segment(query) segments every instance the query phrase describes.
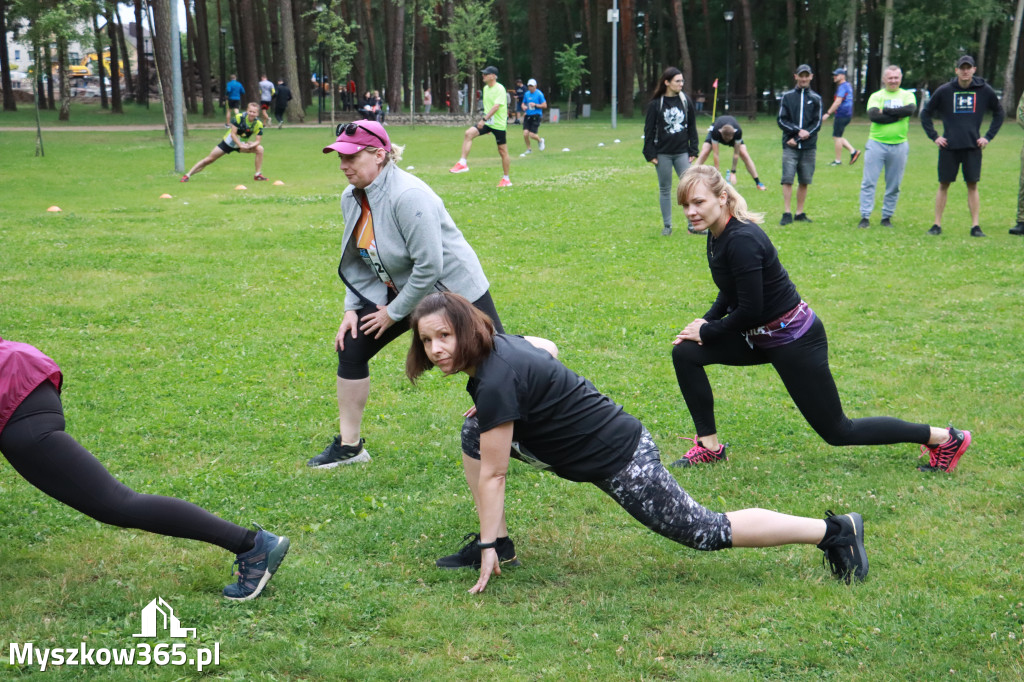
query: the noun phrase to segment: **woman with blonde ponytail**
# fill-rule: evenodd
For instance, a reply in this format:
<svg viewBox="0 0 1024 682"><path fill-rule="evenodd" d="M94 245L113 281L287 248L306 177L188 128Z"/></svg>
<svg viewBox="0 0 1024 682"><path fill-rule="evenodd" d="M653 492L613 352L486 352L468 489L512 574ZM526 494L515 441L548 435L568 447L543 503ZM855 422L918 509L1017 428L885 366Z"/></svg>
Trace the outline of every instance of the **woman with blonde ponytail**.
<svg viewBox="0 0 1024 682"><path fill-rule="evenodd" d="M816 432L831 445L864 445L918 443L929 453L929 464L918 468L923 471L952 471L971 442L971 432L911 423L889 417L851 419L846 416L828 364L828 346L824 325L796 290L766 233L759 227L764 215L751 212L742 196L711 166L694 166L685 172L677 188L677 199L695 231L707 233L707 256L712 278L720 292L709 310L686 326L675 338L672 356L678 383L696 428L695 444L675 466L688 466L725 460L726 445L720 442L714 418L714 396L704 367L715 364L741 366L772 363L801 413Z"/></svg>

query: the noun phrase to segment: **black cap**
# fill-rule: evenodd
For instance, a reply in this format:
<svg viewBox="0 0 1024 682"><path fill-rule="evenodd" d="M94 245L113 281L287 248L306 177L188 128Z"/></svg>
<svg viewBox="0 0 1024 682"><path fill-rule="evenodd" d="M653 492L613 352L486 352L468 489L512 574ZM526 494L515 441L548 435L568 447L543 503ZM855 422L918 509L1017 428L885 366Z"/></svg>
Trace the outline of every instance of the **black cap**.
<svg viewBox="0 0 1024 682"><path fill-rule="evenodd" d="M804 73L809 73L813 75L813 71L811 67L807 64L800 64L793 73L797 74Z"/></svg>
<svg viewBox="0 0 1024 682"><path fill-rule="evenodd" d="M488 75L492 74L498 76L498 69L494 66L488 66L482 70L482 74Z"/></svg>
<svg viewBox="0 0 1024 682"><path fill-rule="evenodd" d="M958 68L966 64L967 64L973 67L976 66L975 61L972 56L968 55L962 55L958 60L956 66Z"/></svg>

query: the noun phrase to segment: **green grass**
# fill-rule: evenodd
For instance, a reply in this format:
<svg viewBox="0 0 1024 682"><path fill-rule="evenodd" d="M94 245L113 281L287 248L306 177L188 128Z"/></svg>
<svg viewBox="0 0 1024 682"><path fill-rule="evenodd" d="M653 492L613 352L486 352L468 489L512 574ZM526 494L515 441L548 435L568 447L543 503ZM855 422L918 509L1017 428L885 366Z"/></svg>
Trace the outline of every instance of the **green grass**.
<svg viewBox="0 0 1024 682"><path fill-rule="evenodd" d="M134 647L141 607L161 595L201 638L189 647L221 645L222 663L204 673L215 679L379 679L1010 680L1024 676L1024 580L1022 576L1021 355L1024 242L1005 233L1014 222L1021 130L1010 122L985 153L981 240L970 240L963 184L953 186L942 237L927 237L935 188L935 151L914 122L909 165L894 229L856 230L860 166L828 168L830 139L823 139L807 209L815 224L778 229L780 141L773 120L745 126L747 142L770 191L758 194L747 175L739 180L752 208L767 212L767 228L798 287L829 328L833 371L850 416L886 414L973 430L976 442L954 475L922 476L914 446L830 448L808 428L770 368L712 368L720 433L732 446L728 464L675 473L695 498L718 510L759 506L816 517L829 508L863 513L872 575L853 589L832 581L813 546L700 554L647 532L596 489L513 465L508 488L508 519L524 566L507 571L480 596L467 595L474 572L439 572L432 564L478 525L457 457L460 414L470 404L461 381L429 374L414 388L401 376L406 340L393 344L372 362L374 384L364 428L373 464L315 473L303 465L337 431L332 340L342 315L343 287L335 272L342 224L337 201L345 183L334 157L319 153L330 133L310 128L267 132L264 173L287 184L251 183L252 158L226 157L182 186L162 132L46 133L46 157L35 158L32 132L0 134L0 336L34 343L63 367L68 430L125 482L139 491L182 496L240 524L253 520L293 538L292 553L263 597L245 605L220 599L232 557L215 547L101 525L42 495L4 464L0 471L0 652L16 641L54 647ZM681 231L662 239L655 173L640 157L640 120L621 119L615 132L604 122L544 125L549 150L522 160L519 128L510 129L514 188L498 192L500 167L490 139L476 141L467 175L449 175L462 136L452 128L390 127L410 166L438 192L483 262L506 329L554 339L567 363L645 422L670 462L685 453L693 427L674 382L669 342L714 296L700 240ZM53 679L178 679L197 675L182 667L52 668ZM186 165L206 154L220 134L200 130L187 138ZM17 679L35 668L2 664L4 678ZM847 136L862 145L868 126L858 119Z"/></svg>

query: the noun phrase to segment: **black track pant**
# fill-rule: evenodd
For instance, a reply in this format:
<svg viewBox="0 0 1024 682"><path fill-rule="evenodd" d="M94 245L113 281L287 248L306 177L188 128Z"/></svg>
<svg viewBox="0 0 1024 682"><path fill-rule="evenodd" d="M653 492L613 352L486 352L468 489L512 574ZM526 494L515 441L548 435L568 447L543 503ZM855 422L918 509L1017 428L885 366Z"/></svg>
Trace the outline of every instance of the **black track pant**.
<svg viewBox="0 0 1024 682"><path fill-rule="evenodd" d="M51 383L47 380L28 396L15 411L0 435L0 450L15 469L30 483L51 497L101 522L125 528L134 528L164 535L198 540L217 545L236 554L249 550L248 529L223 520L198 506L175 498L138 493L116 480L94 456L64 431L65 421L59 395Z"/></svg>
<svg viewBox="0 0 1024 682"><path fill-rule="evenodd" d="M828 443L833 446L908 443L926 444L930 436L930 427L925 424L916 424L889 417L851 419L846 416L828 364L828 345L824 326L818 317L804 336L797 340L775 348L764 349L750 348L743 336L738 334L710 345L687 341L673 347L672 357L678 383L695 425L698 437L717 433L714 414L714 398L704 366L716 364L738 366L756 365L770 363L775 368L794 402L811 427Z"/></svg>
<svg viewBox="0 0 1024 682"><path fill-rule="evenodd" d="M383 333L379 339L366 334L357 327L356 338L346 337L344 351L338 351L339 362L336 376L346 380L361 380L369 377L369 360L392 341L408 331L409 327L409 316L397 321ZM488 291L473 303L474 306L489 316L494 324L496 333L505 333L489 291ZM364 316L377 312L376 306L367 306L356 312L360 322Z"/></svg>

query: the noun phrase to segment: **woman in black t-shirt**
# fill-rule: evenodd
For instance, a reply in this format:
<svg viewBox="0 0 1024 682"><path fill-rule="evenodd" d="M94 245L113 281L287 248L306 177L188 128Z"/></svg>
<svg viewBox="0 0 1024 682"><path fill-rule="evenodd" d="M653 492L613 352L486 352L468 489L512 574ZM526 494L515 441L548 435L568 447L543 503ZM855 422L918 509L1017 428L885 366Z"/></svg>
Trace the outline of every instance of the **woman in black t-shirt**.
<svg viewBox="0 0 1024 682"><path fill-rule="evenodd" d="M649 529L695 549L708 551L735 547L762 547L789 544L815 544L824 551L833 573L846 581L864 579L869 569L863 542L863 524L860 514L830 515L824 520L791 516L763 509L749 509L721 514L696 504L662 465L657 446L639 421L553 357L554 347L549 341L496 334L489 318L460 295L445 292L428 295L417 305L409 321L415 333L406 362L406 372L412 382L435 365L448 376L460 372L470 376L467 388L475 403L462 430L463 461L480 520L480 534L463 550L477 553L481 576L469 592L483 592L492 574L501 574L502 546L509 543L504 514L505 480L511 456L571 480L595 484Z"/></svg>
<svg viewBox="0 0 1024 682"><path fill-rule="evenodd" d="M684 79L682 73L676 67L669 67L663 74L648 106L645 123L643 153L646 160L656 166L659 186L659 204L663 219L662 236L669 236L672 231L672 192L673 167L679 177L698 156L698 143L696 114L693 103L683 93Z"/></svg>
<svg viewBox="0 0 1024 682"><path fill-rule="evenodd" d="M679 184L677 197L694 229L708 232L707 255L712 277L720 293L706 314L687 325L676 337L672 354L677 380L696 427L694 447L673 465L686 466L726 459L726 446L720 443L714 419L714 399L704 366L716 364L733 365L772 364L807 422L830 445L858 445L918 443L929 453L929 464L918 468L923 471L952 471L972 441L970 432L911 423L889 417L850 419L843 412L841 401L828 365L827 340L823 324L810 307L802 301L765 232L758 225L764 217L748 211L744 198L711 167L699 166L687 170Z"/></svg>

